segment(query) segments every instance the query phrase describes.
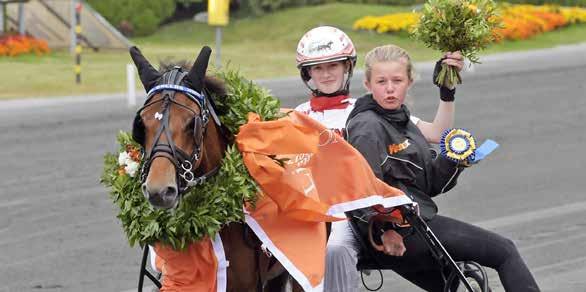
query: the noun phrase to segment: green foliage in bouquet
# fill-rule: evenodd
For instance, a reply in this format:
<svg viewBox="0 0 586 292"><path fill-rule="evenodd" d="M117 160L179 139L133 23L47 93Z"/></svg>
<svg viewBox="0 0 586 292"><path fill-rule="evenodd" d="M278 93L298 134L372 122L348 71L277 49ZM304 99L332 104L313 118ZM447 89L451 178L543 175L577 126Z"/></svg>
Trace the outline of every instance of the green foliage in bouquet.
<svg viewBox="0 0 586 292"><path fill-rule="evenodd" d="M493 29L500 27L500 19L497 14L496 4L491 0L429 0L423 7L419 23L414 29L412 33L415 38L421 41L428 47L444 52L461 51L463 55L473 63L479 63L478 52L486 47L494 41ZM454 67L443 65L436 82L450 88L461 83L461 79Z"/></svg>
<svg viewBox="0 0 586 292"><path fill-rule="evenodd" d="M176 249L184 249L192 242L198 241L207 236L212 237L227 223L244 221L243 204L247 202L254 204L259 193L259 187L250 175L236 146L232 144L228 146L219 172L202 185L190 189L182 198L177 208L172 210L153 209L141 192L140 172L126 169L123 161L125 157L136 162L141 166L140 147L127 132L120 132L117 137L120 155L109 153L104 156L104 166L101 182L110 189L110 197L118 209L118 216L131 246L137 243L142 246L159 242L169 245ZM237 134L240 126L246 123L249 111L260 113L263 120L273 120L279 116L280 104L278 100L270 95L263 89L234 72L221 73L225 79L229 95L219 106L229 109L228 113L219 117L232 134Z"/></svg>

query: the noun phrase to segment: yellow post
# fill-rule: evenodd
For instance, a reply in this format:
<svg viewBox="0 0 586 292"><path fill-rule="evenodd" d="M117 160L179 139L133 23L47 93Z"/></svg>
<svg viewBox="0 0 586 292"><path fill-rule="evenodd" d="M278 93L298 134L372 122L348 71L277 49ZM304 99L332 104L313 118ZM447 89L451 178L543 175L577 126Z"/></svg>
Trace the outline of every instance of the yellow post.
<svg viewBox="0 0 586 292"><path fill-rule="evenodd" d="M228 25L229 19L229 0L208 0L208 24L212 26L224 26Z"/></svg>
<svg viewBox="0 0 586 292"><path fill-rule="evenodd" d="M216 68L221 68L221 52L222 26L227 26L229 21L229 0L208 0L208 25L216 27L216 48L215 52L216 56Z"/></svg>

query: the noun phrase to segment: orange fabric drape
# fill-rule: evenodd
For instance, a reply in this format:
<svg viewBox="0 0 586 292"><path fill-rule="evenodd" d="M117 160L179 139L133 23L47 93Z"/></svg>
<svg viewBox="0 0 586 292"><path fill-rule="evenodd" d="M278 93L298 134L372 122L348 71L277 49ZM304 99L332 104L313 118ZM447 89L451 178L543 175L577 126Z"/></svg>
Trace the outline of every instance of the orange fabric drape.
<svg viewBox="0 0 586 292"><path fill-rule="evenodd" d="M305 115L291 111L286 117L275 121L262 122L257 114L250 113L248 123L241 127L236 142L249 172L259 185L263 193L256 205L256 209L247 208L250 214L247 222L264 243L302 286L307 290L320 290L325 268L326 241L325 222L339 220L333 214L382 203L386 198L403 197L403 204L409 201L400 190L391 187L376 178L368 164L361 154L337 134ZM338 212L331 212L335 206Z"/></svg>
<svg viewBox="0 0 586 292"><path fill-rule="evenodd" d="M248 123L242 126L236 140L239 149L242 153L244 162L252 176L261 188L263 193L271 198L277 205L280 211L285 213L292 219L321 222L339 220L326 213L332 206L357 200L374 195L385 197L399 196L404 194L399 190L389 186L375 177L370 167L360 153L338 135L307 116L296 112L290 112L287 117L275 121L261 122L258 115L250 113ZM279 159L284 162L283 167L274 159Z"/></svg>
<svg viewBox="0 0 586 292"><path fill-rule="evenodd" d="M172 247L160 244L155 244L155 251L157 255L157 267L161 269L163 277L161 292L214 292L217 290L216 285L217 271L218 265L211 241L208 237L198 242L190 244L186 250L181 251L173 250Z"/></svg>

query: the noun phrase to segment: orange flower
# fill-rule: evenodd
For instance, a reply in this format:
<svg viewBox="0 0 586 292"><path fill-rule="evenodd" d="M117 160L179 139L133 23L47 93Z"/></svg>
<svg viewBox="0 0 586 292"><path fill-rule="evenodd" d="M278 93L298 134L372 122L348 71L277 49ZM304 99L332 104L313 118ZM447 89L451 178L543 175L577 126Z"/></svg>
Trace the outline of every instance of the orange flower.
<svg viewBox="0 0 586 292"><path fill-rule="evenodd" d="M138 162L140 162L141 158L141 153L140 149L137 148L132 145L129 144L125 146L125 150L133 161Z"/></svg>
<svg viewBox="0 0 586 292"><path fill-rule="evenodd" d="M30 36L20 35L8 35L0 37L0 56L9 56L11 57L23 54L28 54L33 53L37 55L45 54L50 52L47 42L43 40L36 39Z"/></svg>
<svg viewBox="0 0 586 292"><path fill-rule="evenodd" d="M132 160L136 162L140 162L140 160L141 152L139 150L135 149L128 152Z"/></svg>
<svg viewBox="0 0 586 292"><path fill-rule="evenodd" d="M516 5L503 5L502 16L504 27L497 29L493 32L497 37L498 40L508 39L515 40L523 40L544 32L551 31L569 24L570 22L566 16L561 12L565 11L554 6Z"/></svg>

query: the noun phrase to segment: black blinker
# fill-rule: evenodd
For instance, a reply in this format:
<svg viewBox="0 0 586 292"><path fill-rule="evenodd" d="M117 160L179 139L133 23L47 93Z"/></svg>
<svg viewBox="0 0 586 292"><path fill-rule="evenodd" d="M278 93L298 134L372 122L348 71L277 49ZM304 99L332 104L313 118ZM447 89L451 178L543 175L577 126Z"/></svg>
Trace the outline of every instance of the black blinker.
<svg viewBox="0 0 586 292"><path fill-rule="evenodd" d="M193 132L194 134L194 138L196 145L200 145L201 141L203 138L203 124L202 120L200 116L196 116L194 119L194 128Z"/></svg>
<svg viewBox="0 0 586 292"><path fill-rule="evenodd" d="M142 146L144 147L145 133L145 129L143 121L141 116L137 113L135 117L133 123L132 132L132 136L133 140Z"/></svg>

